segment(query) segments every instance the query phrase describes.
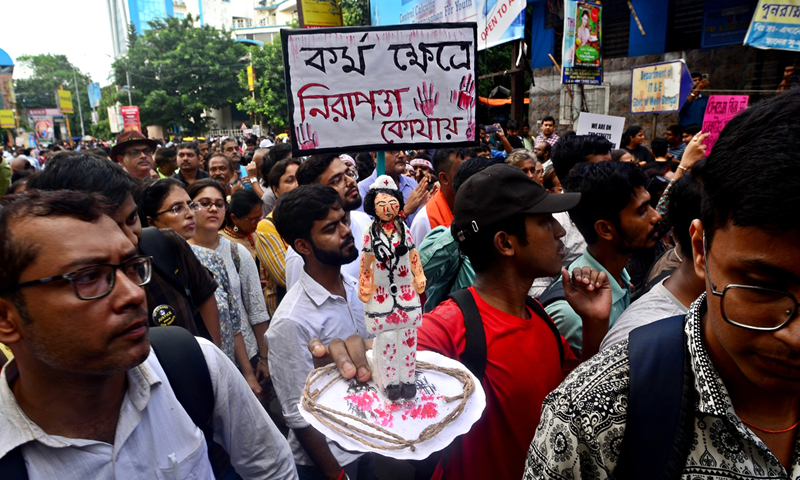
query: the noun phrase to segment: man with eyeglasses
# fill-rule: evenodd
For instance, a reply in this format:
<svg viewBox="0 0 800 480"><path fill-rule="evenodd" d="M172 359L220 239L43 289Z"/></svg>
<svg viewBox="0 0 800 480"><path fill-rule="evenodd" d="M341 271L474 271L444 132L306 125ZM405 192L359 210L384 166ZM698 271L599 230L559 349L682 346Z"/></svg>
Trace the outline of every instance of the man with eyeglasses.
<svg viewBox="0 0 800 480"><path fill-rule="evenodd" d="M533 152L539 160L543 165L550 161L551 147L550 143L544 142L537 142L533 147Z"/></svg>
<svg viewBox="0 0 800 480"><path fill-rule="evenodd" d="M112 149L110 153L110 157L124 168L126 172L135 178L142 180L151 176L151 173L155 168L153 157L153 152L157 146L156 142L147 138L140 132L134 130L130 130L123 133L117 137L116 144Z"/></svg>
<svg viewBox="0 0 800 480"><path fill-rule="evenodd" d="M659 321L631 332L630 338L601 352L567 380L544 402L541 424L529 450L525 479L580 478L619 478L616 474L636 465L636 458L620 455L640 441L650 450L646 459L657 467L672 465L675 478L731 479L798 478L800 470L798 427L800 423L800 324L797 319L800 290L800 195L800 156L800 93L789 92L760 102L737 115L723 130L702 171L701 216L692 222L691 243L694 272L703 283L705 292L692 304L684 318ZM653 426L671 421L675 426L666 440L679 447L657 452L652 442L635 433L632 371L645 367L634 358L673 340L684 353L684 368L676 375L685 392L664 392L665 396L677 394L681 405L679 412L651 411ZM759 145L759 161L742 162L742 153L755 143ZM664 374L652 384L674 380ZM657 327L662 335L651 335Z"/></svg>
<svg viewBox="0 0 800 480"><path fill-rule="evenodd" d="M214 479L204 435L182 406L165 374L163 364L150 348L145 292L142 287L151 279L151 259L140 255L112 218L115 207L101 196L74 191L54 191L30 191L3 199L0 205L0 261L5 266L0 273L0 341L10 346L15 357L4 366L0 378L0 469L4 478L63 479L107 478L146 479L161 477ZM297 479L289 447L233 365L210 341L198 339L211 378L214 406L211 422L214 426L214 440L230 454L230 463L243 478Z"/></svg>

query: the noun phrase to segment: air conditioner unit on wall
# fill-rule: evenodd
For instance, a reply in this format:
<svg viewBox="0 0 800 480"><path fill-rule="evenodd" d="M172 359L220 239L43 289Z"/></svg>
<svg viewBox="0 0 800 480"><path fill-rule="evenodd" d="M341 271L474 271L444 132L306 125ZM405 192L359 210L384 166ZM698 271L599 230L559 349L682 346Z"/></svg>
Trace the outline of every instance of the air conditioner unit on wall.
<svg viewBox="0 0 800 480"><path fill-rule="evenodd" d="M593 113L607 115L609 111L610 83L596 86L584 86L583 91L585 98L585 104L589 113ZM562 85L560 96L560 116L559 123L566 125L573 124L577 119L581 110L573 106L573 102L566 88L571 88L574 96L580 94L580 85Z"/></svg>

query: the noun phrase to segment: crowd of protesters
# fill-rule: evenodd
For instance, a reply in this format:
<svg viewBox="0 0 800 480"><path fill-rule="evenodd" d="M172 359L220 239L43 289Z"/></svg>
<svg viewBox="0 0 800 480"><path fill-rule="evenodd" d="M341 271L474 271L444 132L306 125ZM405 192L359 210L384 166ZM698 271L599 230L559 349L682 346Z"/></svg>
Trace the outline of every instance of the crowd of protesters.
<svg viewBox="0 0 800 480"><path fill-rule="evenodd" d="M477 321L486 341L479 373L487 403L481 418L444 453L413 465L417 478L475 479L730 478L800 478L800 326L795 322L800 292L800 159L800 93L789 91L750 106L726 126L709 155L699 124L670 125L664 138L649 140L641 126L627 127L618 150L606 138L555 132L555 119L543 117L536 133L527 122L478 126L478 147L386 151L384 172L393 180L401 214L427 278L417 347L461 361L475 357L470 336ZM378 175L375 151L293 157L290 145L262 137L158 141L131 130L120 135L112 148L86 141L74 148L6 150L0 169L0 346L5 364L0 380L0 477L16 478L277 478L373 480L376 456L348 451L314 429L299 413L299 398L312 368L334 361L343 377L366 381L372 376L364 356L372 343L356 288L364 235L374 209L363 203ZM468 311L454 299L467 296L477 307Z"/></svg>

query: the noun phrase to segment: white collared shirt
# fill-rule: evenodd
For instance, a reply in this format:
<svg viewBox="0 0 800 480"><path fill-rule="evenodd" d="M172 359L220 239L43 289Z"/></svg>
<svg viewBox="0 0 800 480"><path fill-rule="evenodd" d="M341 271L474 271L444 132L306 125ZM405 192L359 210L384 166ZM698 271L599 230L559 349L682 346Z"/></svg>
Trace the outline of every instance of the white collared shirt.
<svg viewBox="0 0 800 480"><path fill-rule="evenodd" d="M214 479L203 433L194 423L178 401L157 358L152 350L145 362L127 371L128 387L121 408L113 445L101 441L69 438L48 434L29 419L19 406L7 380L18 375L14 360L7 363L0 376L0 458L21 444L29 478L69 480L100 479L150 480L155 479ZM215 428L214 438L231 456L231 462L238 474L247 479L297 479L289 447L235 367L221 351L205 339L198 338L209 369L214 395L213 424ZM169 458L172 453L175 457L175 465Z"/></svg>
<svg viewBox="0 0 800 480"><path fill-rule="evenodd" d="M265 335L269 351L269 369L287 426L292 429L289 434L289 441L296 463L300 465L315 465L300 444L293 430L310 426L300 415L298 404L309 373L314 369L312 356L308 349L310 338L318 337L325 346L336 338L345 339L356 333L365 339L369 338L365 324L363 303L357 298L357 281L347 274L342 274L346 298L332 294L301 269L299 279L295 285L291 287L275 312L270 327ZM358 459L360 455L348 453L335 446L329 439L328 446L341 467Z"/></svg>

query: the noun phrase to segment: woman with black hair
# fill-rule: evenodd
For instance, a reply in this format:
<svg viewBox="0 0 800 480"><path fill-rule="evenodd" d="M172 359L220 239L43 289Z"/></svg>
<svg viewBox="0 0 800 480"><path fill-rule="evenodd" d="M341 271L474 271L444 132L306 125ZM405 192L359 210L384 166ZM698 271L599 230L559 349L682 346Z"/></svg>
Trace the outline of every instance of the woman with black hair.
<svg viewBox="0 0 800 480"><path fill-rule="evenodd" d="M359 297L364 303L367 330L377 335L373 348L376 375L373 377L391 400L415 398L416 392L414 376L415 371L417 327L422 323L421 303L418 295L424 292L426 282L419 256L409 232L399 215L404 205L402 194L389 176L383 175L376 179L366 196L364 203L365 212L374 218L365 233L363 240L362 258L359 276Z"/></svg>
<svg viewBox="0 0 800 480"><path fill-rule="evenodd" d="M650 150L643 146L645 139L645 134L643 128L635 124L634 126L628 127L622 136L621 143L623 151L624 150L631 154L639 165L650 162L655 160Z"/></svg>

